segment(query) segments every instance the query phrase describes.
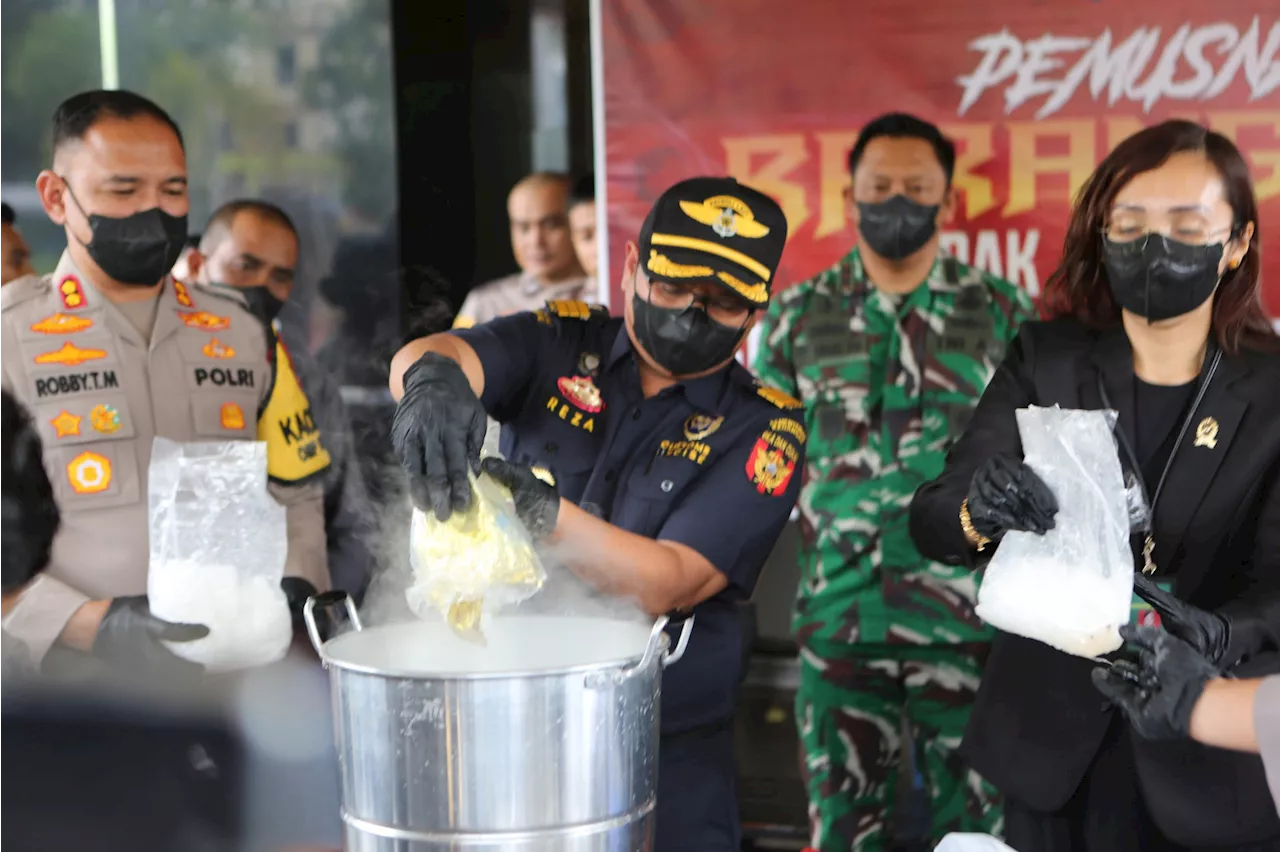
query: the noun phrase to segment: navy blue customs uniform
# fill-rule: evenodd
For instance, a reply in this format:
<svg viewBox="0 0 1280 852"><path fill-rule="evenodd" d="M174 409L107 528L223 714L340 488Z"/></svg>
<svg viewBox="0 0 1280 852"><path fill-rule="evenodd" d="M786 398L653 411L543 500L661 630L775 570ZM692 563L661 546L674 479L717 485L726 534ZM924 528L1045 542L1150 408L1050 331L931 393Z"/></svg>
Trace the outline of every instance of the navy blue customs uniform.
<svg viewBox="0 0 1280 852"><path fill-rule="evenodd" d="M737 604L751 596L761 568L795 503L807 436L798 416L799 402L760 384L738 363L711 375L682 382L647 399L642 394L633 347L621 320L580 302L553 302L538 312L517 314L457 333L473 347L485 368L484 406L503 426L501 449L506 458L549 472L561 495L624 529L646 537L685 544L700 553L728 578L728 588L694 608L696 623L684 659L664 672L658 830L661 837L670 806L726 815L725 834L737 837L732 744L729 728L745 654Z"/></svg>
<svg viewBox="0 0 1280 852"><path fill-rule="evenodd" d="M663 674L656 851L736 852L740 844L731 722L747 655L739 605L751 596L761 569L797 500L807 438L799 401L758 382L732 357L770 296L770 283L786 239L786 220L773 200L728 178L695 178L670 187L654 204L636 243L628 246L623 289L628 300L621 318L579 301L551 301L541 310L508 316L450 334L473 349L483 381L478 407L503 425L501 448L509 463L554 483L557 501L569 501L617 529L699 556L699 591L677 598L691 605L696 620L685 656ZM411 370L440 370L431 348Z"/></svg>

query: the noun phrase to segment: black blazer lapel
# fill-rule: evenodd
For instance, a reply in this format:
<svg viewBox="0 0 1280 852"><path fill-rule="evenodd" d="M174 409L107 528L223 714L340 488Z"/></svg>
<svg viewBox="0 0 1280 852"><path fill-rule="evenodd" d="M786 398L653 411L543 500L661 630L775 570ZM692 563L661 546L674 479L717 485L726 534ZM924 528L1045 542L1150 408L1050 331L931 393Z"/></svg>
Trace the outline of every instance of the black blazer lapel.
<svg viewBox="0 0 1280 852"><path fill-rule="evenodd" d="M1207 389L1184 436L1177 446L1158 507L1156 563L1161 569L1168 567L1176 557L1185 534L1224 460L1234 450L1237 465L1248 466L1248 447L1232 448L1242 418L1248 407L1248 400L1233 386L1247 374L1247 362L1224 355L1217 372ZM1178 585L1183 595L1197 585L1209 566L1201 564L1179 565Z"/></svg>

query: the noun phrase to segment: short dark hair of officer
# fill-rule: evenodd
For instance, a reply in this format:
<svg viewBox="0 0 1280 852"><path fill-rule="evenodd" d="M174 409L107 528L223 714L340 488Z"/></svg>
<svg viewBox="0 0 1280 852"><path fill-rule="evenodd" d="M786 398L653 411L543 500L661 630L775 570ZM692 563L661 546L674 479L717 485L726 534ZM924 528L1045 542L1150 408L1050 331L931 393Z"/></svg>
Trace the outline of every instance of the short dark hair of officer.
<svg viewBox="0 0 1280 852"><path fill-rule="evenodd" d="M55 154L65 142L81 140L98 121L107 117L126 119L147 116L161 122L170 128L184 147L183 136L177 124L167 112L149 99L127 90L92 90L73 95L61 103L55 111L52 121L52 141Z"/></svg>
<svg viewBox="0 0 1280 852"><path fill-rule="evenodd" d="M0 573L1 591L6 595L19 590L48 564L52 542L59 526L60 516L43 463L42 445L34 424L20 403L4 390L0 395L0 436L3 458L0 462L0 500L4 528L0 532Z"/></svg>
<svg viewBox="0 0 1280 852"><path fill-rule="evenodd" d="M730 360L769 300L789 227L779 206L769 197L730 178L699 177L680 182L665 191L653 205L641 229L638 243L627 243L623 277L624 313L632 343L647 361L674 376L692 378L719 370Z"/></svg>
<svg viewBox="0 0 1280 852"><path fill-rule="evenodd" d="M874 119L863 127L848 155L848 166L851 177L855 172L869 145L877 139L916 139L927 143L932 149L945 175L947 186L951 184L954 174L956 155L955 145L933 124L906 113L889 113Z"/></svg>

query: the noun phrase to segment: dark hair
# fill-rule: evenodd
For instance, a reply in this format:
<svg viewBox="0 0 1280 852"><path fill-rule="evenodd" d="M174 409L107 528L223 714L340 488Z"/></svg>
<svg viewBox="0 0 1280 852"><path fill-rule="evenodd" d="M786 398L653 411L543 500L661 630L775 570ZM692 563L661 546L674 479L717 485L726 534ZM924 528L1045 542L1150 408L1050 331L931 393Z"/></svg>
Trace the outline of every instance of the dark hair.
<svg viewBox="0 0 1280 852"><path fill-rule="evenodd" d="M1199 152L1215 167L1223 181L1227 200L1233 212L1231 239L1238 238L1249 222L1255 225L1249 248L1238 268L1226 270L1216 291L1211 323L1220 347L1231 355L1242 349L1275 350L1280 342L1261 305L1261 267L1258 207L1247 163L1238 149L1227 137L1187 120L1170 120L1140 131L1125 139L1101 162L1079 192L1071 213L1060 263L1046 281L1043 300L1049 318L1073 317L1092 327L1114 326L1121 320L1121 310L1111 294L1102 259L1102 234L1117 194L1137 174L1158 168L1177 152Z"/></svg>
<svg viewBox="0 0 1280 852"><path fill-rule="evenodd" d="M848 156L848 165L850 176L854 173L868 144L875 139L883 137L896 138L916 138L928 142L933 148L949 185L953 179L956 157L955 145L934 125L909 114L901 113L891 113L877 117L863 127Z"/></svg>
<svg viewBox="0 0 1280 852"><path fill-rule="evenodd" d="M200 238L199 246L202 253L206 255L210 254L230 232L235 217L242 212L250 211L290 231L296 240L300 240L299 234L292 220L282 208L269 202L255 199L237 199L223 204L211 215Z"/></svg>
<svg viewBox="0 0 1280 852"><path fill-rule="evenodd" d="M0 440L3 457L0 461L0 513L3 519L0 534L0 589L6 593L17 590L44 569L48 562L52 542L59 525L59 513L44 466L41 442L35 427L23 407L6 390L0 393Z"/></svg>
<svg viewBox="0 0 1280 852"><path fill-rule="evenodd" d="M579 178L574 184L570 196L569 205L570 209L579 204L595 202L595 182L593 173L588 173Z"/></svg>
<svg viewBox="0 0 1280 852"><path fill-rule="evenodd" d="M8 203L0 202L0 223L7 225L13 225L16 220L16 214L13 208Z"/></svg>
<svg viewBox="0 0 1280 852"><path fill-rule="evenodd" d="M173 130L180 144L184 146L181 130L169 114L155 103L140 95L126 90L93 90L74 95L62 102L55 111L52 121L52 139L54 153L67 142L81 139L104 116L127 119L142 115L158 120Z"/></svg>

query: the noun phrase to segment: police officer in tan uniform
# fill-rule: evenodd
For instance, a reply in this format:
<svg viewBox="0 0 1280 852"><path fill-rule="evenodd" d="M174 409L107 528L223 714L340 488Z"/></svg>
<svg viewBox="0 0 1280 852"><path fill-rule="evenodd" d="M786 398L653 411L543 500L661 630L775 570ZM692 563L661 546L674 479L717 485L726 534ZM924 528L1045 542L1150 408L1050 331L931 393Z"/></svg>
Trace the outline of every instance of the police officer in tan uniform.
<svg viewBox="0 0 1280 852"><path fill-rule="evenodd" d="M49 217L65 228L68 246L52 275L15 281L0 292L2 385L30 409L44 444L44 460L63 519L46 572L31 582L4 615L3 630L25 644L37 665L55 644L123 663L179 664L159 640L190 640L204 634L204 627L169 624L151 615L145 598L149 558L147 480L153 437L182 441L268 440L269 469L279 470L281 453L314 459L322 454L313 425L299 422L289 432L295 441L271 440L284 430L259 429L259 412L269 409L274 380L264 328L234 292L178 282L168 275L186 238L188 201L185 157L180 131L169 116L152 102L126 91L92 91L71 97L58 108L53 119L53 169L41 172L36 184ZM286 593L328 589L321 487L313 463L283 466L299 476L294 483L272 476L270 491L287 510Z"/></svg>
<svg viewBox="0 0 1280 852"><path fill-rule="evenodd" d="M596 294L587 292L588 279L578 261L570 233L568 213L570 186L567 176L554 173L535 173L521 180L511 191L507 200L513 253L521 272L479 285L470 292L459 311L455 326L465 328L516 312L536 310L548 301L585 299L594 300Z"/></svg>

